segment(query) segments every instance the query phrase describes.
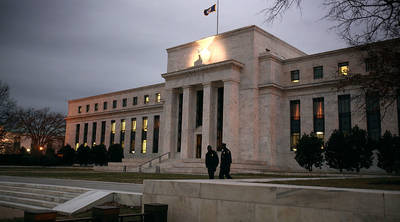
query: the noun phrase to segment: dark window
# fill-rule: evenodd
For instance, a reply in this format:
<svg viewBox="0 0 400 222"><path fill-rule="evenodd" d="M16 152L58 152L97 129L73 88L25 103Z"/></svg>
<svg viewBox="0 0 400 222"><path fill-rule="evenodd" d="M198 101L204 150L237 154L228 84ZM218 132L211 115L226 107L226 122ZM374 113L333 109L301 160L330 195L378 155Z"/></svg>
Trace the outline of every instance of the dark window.
<svg viewBox="0 0 400 222"><path fill-rule="evenodd" d="M158 153L159 137L160 118L161 117L157 115L155 116L154 117L154 123L153 140L153 153Z"/></svg>
<svg viewBox="0 0 400 222"><path fill-rule="evenodd" d="M105 143L105 137L106 125L106 121L102 121L101 126L101 136L100 140L101 139L100 143L103 144Z"/></svg>
<svg viewBox="0 0 400 222"><path fill-rule="evenodd" d="M86 112L89 112L90 108L90 105L86 105Z"/></svg>
<svg viewBox="0 0 400 222"><path fill-rule="evenodd" d="M124 119L121 119L120 130L120 143L122 147L123 148L124 148L125 142L125 135L126 127L126 123Z"/></svg>
<svg viewBox="0 0 400 222"><path fill-rule="evenodd" d="M317 136L318 137L323 139L324 137L324 98L314 98L313 101L313 116L314 132Z"/></svg>
<svg viewBox="0 0 400 222"><path fill-rule="evenodd" d="M294 82L299 82L299 77L300 73L299 70L295 70L291 71L291 81Z"/></svg>
<svg viewBox="0 0 400 222"><path fill-rule="evenodd" d="M103 105L103 110L107 110L108 106L107 108L108 103L106 102L104 102Z"/></svg>
<svg viewBox="0 0 400 222"><path fill-rule="evenodd" d="M137 105L138 103L138 97L133 97L133 105Z"/></svg>
<svg viewBox="0 0 400 222"><path fill-rule="evenodd" d="M345 133L349 133L351 130L351 118L350 99L350 95L339 95L338 98L338 103L339 123L339 130Z"/></svg>
<svg viewBox="0 0 400 222"><path fill-rule="evenodd" d="M122 101L122 106L125 107L127 106L127 98L124 98Z"/></svg>
<svg viewBox="0 0 400 222"><path fill-rule="evenodd" d="M148 123L148 119L147 117L143 117L142 122L142 142L141 153L146 153L147 151L147 139Z"/></svg>
<svg viewBox="0 0 400 222"><path fill-rule="evenodd" d="M113 105L112 103L113 109L117 108L117 100L113 100Z"/></svg>
<svg viewBox="0 0 400 222"><path fill-rule="evenodd" d="M79 142L80 130L80 124L76 124L76 128L75 143L75 149L77 150L79 146Z"/></svg>
<svg viewBox="0 0 400 222"><path fill-rule="evenodd" d="M88 132L88 123L85 123L84 126L84 139L83 137L84 141L83 142L84 146L87 146L87 142Z"/></svg>
<svg viewBox="0 0 400 222"><path fill-rule="evenodd" d="M291 142L290 147L292 151L295 151L296 150L296 146L300 138L300 100L292 100L294 101L290 101L290 133L291 137L290 142Z"/></svg>
<svg viewBox="0 0 400 222"><path fill-rule="evenodd" d="M178 124L177 147L177 152L180 152L181 150L181 143L182 125L182 119L183 101L183 93L180 93L178 99Z"/></svg>
<svg viewBox="0 0 400 222"><path fill-rule="evenodd" d="M377 63L376 64L377 59L369 58L368 57L365 61L365 66L366 72L374 71L376 69Z"/></svg>
<svg viewBox="0 0 400 222"><path fill-rule="evenodd" d="M149 97L149 95L145 95L144 98L144 104L148 104L150 100Z"/></svg>
<svg viewBox="0 0 400 222"><path fill-rule="evenodd" d="M366 98L366 102L367 122L367 129L369 137L375 140L379 140L381 134L381 130L380 109L380 104L379 97L375 95L371 94L367 94Z"/></svg>
<svg viewBox="0 0 400 222"><path fill-rule="evenodd" d="M79 106L78 109L78 113L81 113L82 111L82 106Z"/></svg>
<svg viewBox="0 0 400 222"><path fill-rule="evenodd" d="M93 122L92 127L92 142L91 140L92 147L96 145L96 138L97 126L97 122Z"/></svg>
<svg viewBox="0 0 400 222"><path fill-rule="evenodd" d="M316 66L318 67L313 67L314 77L314 79L319 79L323 78L323 66Z"/></svg>
<svg viewBox="0 0 400 222"><path fill-rule="evenodd" d="M136 129L137 125L136 118L132 118L131 121L131 135L130 142L131 146L130 151L131 153L135 153L135 143Z"/></svg>
<svg viewBox="0 0 400 222"><path fill-rule="evenodd" d="M398 121L398 126L399 136L400 134L400 90L398 91L397 102L397 107Z"/></svg>
<svg viewBox="0 0 400 222"><path fill-rule="evenodd" d="M224 106L223 108L224 98L224 87L220 87L219 89L218 87L217 100L217 149L220 150L221 150L222 141L223 139L223 112Z"/></svg>
<svg viewBox="0 0 400 222"><path fill-rule="evenodd" d="M114 144L115 140L116 124L115 120L111 120L111 124L110 139L110 146Z"/></svg>
<svg viewBox="0 0 400 222"><path fill-rule="evenodd" d="M94 111L98 111L98 103L95 103L94 107Z"/></svg>
<svg viewBox="0 0 400 222"><path fill-rule="evenodd" d="M347 62L341 62L343 63L338 63L338 71L339 75L348 75L349 67L349 63Z"/></svg>
<svg viewBox="0 0 400 222"><path fill-rule="evenodd" d="M202 126L203 114L203 90L199 90L201 91L197 91L196 109L196 127Z"/></svg>

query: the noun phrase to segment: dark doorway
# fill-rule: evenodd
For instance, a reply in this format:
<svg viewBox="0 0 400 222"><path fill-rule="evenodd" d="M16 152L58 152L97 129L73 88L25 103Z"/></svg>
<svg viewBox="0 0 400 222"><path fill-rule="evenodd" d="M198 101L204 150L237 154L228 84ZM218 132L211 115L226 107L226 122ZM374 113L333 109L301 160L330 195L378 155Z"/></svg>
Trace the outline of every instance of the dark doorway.
<svg viewBox="0 0 400 222"><path fill-rule="evenodd" d="M202 139L202 135L197 135L196 138L196 158L201 158L201 153Z"/></svg>

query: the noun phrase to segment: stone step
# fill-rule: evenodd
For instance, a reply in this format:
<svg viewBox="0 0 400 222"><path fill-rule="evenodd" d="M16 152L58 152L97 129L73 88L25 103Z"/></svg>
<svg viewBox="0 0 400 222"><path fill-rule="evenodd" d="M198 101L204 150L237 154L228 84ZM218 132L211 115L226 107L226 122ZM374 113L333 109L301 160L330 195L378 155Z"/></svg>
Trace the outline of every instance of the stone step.
<svg viewBox="0 0 400 222"><path fill-rule="evenodd" d="M46 201L33 199L27 198L18 197L5 195L0 195L0 201L4 201L16 203L42 207L47 208L53 208L59 204L59 203L51 201Z"/></svg>
<svg viewBox="0 0 400 222"><path fill-rule="evenodd" d="M0 206L8 207L16 209L25 210L29 209L36 210L49 210L49 208L39 207L40 206L35 206L19 203L12 202L0 200Z"/></svg>
<svg viewBox="0 0 400 222"><path fill-rule="evenodd" d="M7 191L12 191L28 193L39 193L43 195L47 195L56 196L63 198L68 198L70 199L75 197L80 194L76 193L65 192L59 191L55 191L43 189L30 188L26 187L16 187L8 185L6 186L0 183L0 190Z"/></svg>
<svg viewBox="0 0 400 222"><path fill-rule="evenodd" d="M40 184L27 183L7 182L0 182L0 185L5 186L21 187L26 188L30 188L39 190L56 191L66 192L76 194L80 194L84 193L88 191L88 189L79 188L63 186L56 186Z"/></svg>
<svg viewBox="0 0 400 222"><path fill-rule="evenodd" d="M52 202L63 203L73 198L59 197L61 196L46 195L34 193L27 192L11 191L0 190L0 195L5 195L9 196L25 198L39 200L48 201Z"/></svg>

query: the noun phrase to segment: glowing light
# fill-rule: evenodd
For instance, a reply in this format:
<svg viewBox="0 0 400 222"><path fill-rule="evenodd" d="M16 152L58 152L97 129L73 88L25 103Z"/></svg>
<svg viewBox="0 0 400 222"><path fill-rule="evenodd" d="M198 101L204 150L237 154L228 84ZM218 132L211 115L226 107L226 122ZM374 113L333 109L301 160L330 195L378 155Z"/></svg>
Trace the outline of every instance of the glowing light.
<svg viewBox="0 0 400 222"><path fill-rule="evenodd" d="M41 145L39 148L40 152L41 151L44 149Z"/></svg>
<svg viewBox="0 0 400 222"><path fill-rule="evenodd" d="M321 132L316 132L317 135L323 135L325 133Z"/></svg>
<svg viewBox="0 0 400 222"><path fill-rule="evenodd" d="M292 82L296 83L300 81L298 80L292 80Z"/></svg>
<svg viewBox="0 0 400 222"><path fill-rule="evenodd" d="M197 53L194 57L193 61L193 65L198 64L208 64L211 57L211 53L209 50L209 48L215 38L215 36L212 36L207 38L199 40L196 43L198 44Z"/></svg>
<svg viewBox="0 0 400 222"><path fill-rule="evenodd" d="M28 151L26 152L31 152L31 149L29 148L25 149Z"/></svg>

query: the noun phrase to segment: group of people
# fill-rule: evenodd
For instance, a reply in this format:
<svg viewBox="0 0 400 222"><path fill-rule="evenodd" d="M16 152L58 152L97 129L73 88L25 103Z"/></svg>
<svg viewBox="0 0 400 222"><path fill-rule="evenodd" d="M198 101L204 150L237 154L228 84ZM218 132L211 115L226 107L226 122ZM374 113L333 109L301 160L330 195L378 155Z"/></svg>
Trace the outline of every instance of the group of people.
<svg viewBox="0 0 400 222"><path fill-rule="evenodd" d="M231 151L227 148L225 143L222 144L221 163L220 168L219 179L224 179L225 177L228 179L233 179L230 175L230 166L232 162ZM213 150L211 145L208 145L207 150L205 161L207 169L208 169L209 179L214 179L214 175L217 167L219 163L219 158L217 152Z"/></svg>

